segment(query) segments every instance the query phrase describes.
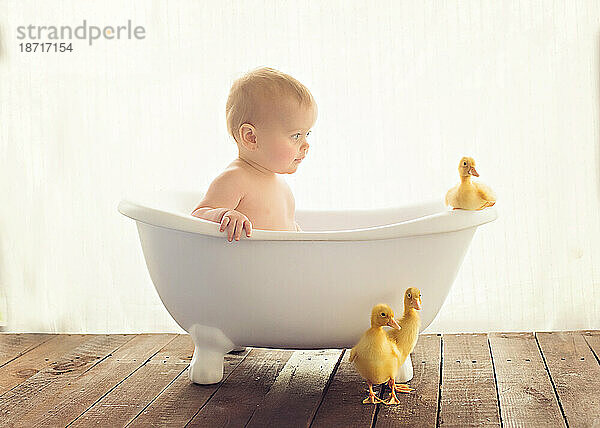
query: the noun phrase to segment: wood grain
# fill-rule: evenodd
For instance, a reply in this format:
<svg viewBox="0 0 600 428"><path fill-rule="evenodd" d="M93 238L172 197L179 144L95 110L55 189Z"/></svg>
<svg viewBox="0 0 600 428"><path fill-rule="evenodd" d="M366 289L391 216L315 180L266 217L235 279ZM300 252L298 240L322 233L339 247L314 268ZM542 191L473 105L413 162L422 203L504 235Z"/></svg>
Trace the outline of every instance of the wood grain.
<svg viewBox="0 0 600 428"><path fill-rule="evenodd" d="M178 376L188 367L188 358L191 358L189 337L179 336L171 341L158 352L97 401L71 424L72 427L87 426L125 426L130 422Z"/></svg>
<svg viewBox="0 0 600 428"><path fill-rule="evenodd" d="M52 338L53 336L49 334L30 333L26 334L6 333L0 333L0 367L39 345Z"/></svg>
<svg viewBox="0 0 600 428"><path fill-rule="evenodd" d="M82 374L134 337L136 335L91 335L88 340L61 358L0 397L0 419L3 424L11 424L11 426L27 425L26 420L26 415L41 406L44 402L52 397L58 390L77 378Z"/></svg>
<svg viewBox="0 0 600 428"><path fill-rule="evenodd" d="M279 426L309 426L325 392L331 376L344 351L337 349L327 349L325 350L301 350L295 351L279 374L267 394L254 412L247 426L252 427Z"/></svg>
<svg viewBox="0 0 600 428"><path fill-rule="evenodd" d="M492 353L503 426L509 427L540 426L565 427L565 422L560 410L557 398L533 333L489 333L489 339Z"/></svg>
<svg viewBox="0 0 600 428"><path fill-rule="evenodd" d="M55 336L37 346L6 364L0 368L0 396L15 386L23 382L43 369L54 363L61 357L84 342L90 335L66 335Z"/></svg>
<svg viewBox="0 0 600 428"><path fill-rule="evenodd" d="M211 385L200 385L190 382L188 374L186 369L152 401L128 426L132 428L181 426L185 426L211 398L221 385L246 357L250 351L249 347L244 352L227 354L224 359L224 374L223 379L219 384ZM194 347L192 340L186 334L187 346L189 356L191 357ZM189 363L189 359L182 362Z"/></svg>
<svg viewBox="0 0 600 428"><path fill-rule="evenodd" d="M600 425L600 366L581 332L539 332L536 336L557 393L568 425L572 427Z"/></svg>
<svg viewBox="0 0 600 428"><path fill-rule="evenodd" d="M253 413L264 399L278 375L292 355L293 351L288 350L253 348L248 355L220 387L205 406L204 405L187 426L206 427L218 426L235 427L244 426L250 419Z"/></svg>
<svg viewBox="0 0 600 428"><path fill-rule="evenodd" d="M358 373L355 368L353 363L349 362L350 350L346 349L338 367L332 379L326 394L322 401L311 426L314 428L325 428L331 426L332 421L336 421L339 426L371 426L376 410L376 405L363 405L362 400L368 396L368 388L366 383ZM379 395L381 392L381 386L376 386L372 389Z"/></svg>
<svg viewBox="0 0 600 428"><path fill-rule="evenodd" d="M437 417L440 379L441 347L441 335L421 335L411 356L413 367L413 379L407 383L415 390L410 393L397 393L401 404L390 406L378 403L379 408L376 419L375 427L427 427L436 425ZM384 392L386 400L389 395L389 389L386 385Z"/></svg>
<svg viewBox="0 0 600 428"><path fill-rule="evenodd" d="M416 390L409 394L399 394L400 405L362 405L367 390L366 384L348 361L349 350L294 351L256 348L225 356L224 379L220 384L203 386L190 383L187 372L194 346L188 335L158 334L126 335L54 335L41 342L39 336L4 340L15 344L18 356L0 368L0 382L9 385L16 380L14 371L29 370L27 377L0 396L0 427L111 426L201 426L305 426L320 427L341 426L358 427L505 426L592 427L600 423L600 366L598 358L600 331L565 332L421 335L412 356L415 377L408 383ZM377 389L379 397L386 399L389 394L387 387ZM45 355L57 356L46 361Z"/></svg>
<svg viewBox="0 0 600 428"><path fill-rule="evenodd" d="M68 383L38 406L29 412L25 421L33 426L45 426L50 427L65 426L73 421L142 365L165 345L175 338L176 334L143 334L135 337L77 378Z"/></svg>
<svg viewBox="0 0 600 428"><path fill-rule="evenodd" d="M455 334L450 335L443 335L443 356L440 409L438 425L446 427L489 426L500 426L499 406L495 384L490 352L486 334Z"/></svg>

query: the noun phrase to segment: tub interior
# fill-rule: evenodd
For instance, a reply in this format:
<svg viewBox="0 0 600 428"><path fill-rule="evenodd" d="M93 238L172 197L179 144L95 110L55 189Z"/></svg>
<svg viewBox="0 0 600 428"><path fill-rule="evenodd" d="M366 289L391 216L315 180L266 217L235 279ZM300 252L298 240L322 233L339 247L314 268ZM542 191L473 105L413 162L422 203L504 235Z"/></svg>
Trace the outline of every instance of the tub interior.
<svg viewBox="0 0 600 428"><path fill-rule="evenodd" d="M353 230L373 227L402 222L437 213L447 211L442 199L432 199L421 202L397 207L378 209L348 210L296 210L296 220L303 231L320 231ZM140 200L152 207L165 211L173 212L184 215L189 215L196 206L202 199L204 193L197 191L167 191L163 190L146 195Z"/></svg>

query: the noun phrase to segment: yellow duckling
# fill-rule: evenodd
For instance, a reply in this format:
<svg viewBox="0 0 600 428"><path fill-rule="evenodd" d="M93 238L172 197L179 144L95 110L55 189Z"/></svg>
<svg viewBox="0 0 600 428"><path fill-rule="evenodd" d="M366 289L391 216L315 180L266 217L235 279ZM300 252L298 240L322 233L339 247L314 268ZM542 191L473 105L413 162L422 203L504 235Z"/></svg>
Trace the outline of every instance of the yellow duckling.
<svg viewBox="0 0 600 428"><path fill-rule="evenodd" d="M400 368L404 364L406 359L414 349L417 342L421 323L420 317L417 311L421 309L421 293L419 289L415 287L410 287L405 291L404 300L404 313L401 319L397 320L401 330L392 330L387 332L388 336L397 345L400 355L398 363ZM407 393L413 391L407 384L395 384L396 391ZM391 384L388 385L392 388Z"/></svg>
<svg viewBox="0 0 600 428"><path fill-rule="evenodd" d="M476 210L480 210L484 208L493 206L496 201L496 197L493 191L487 186L481 183L475 182L471 182L471 175L480 177L475 168L475 162L473 158L469 157L463 157L460 161L458 170L460 175L461 183L448 191L445 199L446 205L451 206L455 209Z"/></svg>
<svg viewBox="0 0 600 428"><path fill-rule="evenodd" d="M385 304L378 304L373 307L371 315L371 327L362 336L358 343L351 350L349 361L353 363L360 375L367 381L369 388L369 396L362 403L371 403L382 402L386 404L398 404L399 400L395 394L395 388L391 388L390 399L386 402L376 397L372 387L388 381L395 385L395 377L398 371L398 359L400 355L397 346L390 340L382 327L387 325L396 329L400 328L394 318L394 314L391 308Z"/></svg>

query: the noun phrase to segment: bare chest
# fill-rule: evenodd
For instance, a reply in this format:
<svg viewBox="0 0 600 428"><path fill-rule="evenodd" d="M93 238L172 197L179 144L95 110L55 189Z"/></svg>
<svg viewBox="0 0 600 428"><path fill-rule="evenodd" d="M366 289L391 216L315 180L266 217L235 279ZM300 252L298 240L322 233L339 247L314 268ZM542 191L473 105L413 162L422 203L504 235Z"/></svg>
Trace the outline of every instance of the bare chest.
<svg viewBox="0 0 600 428"><path fill-rule="evenodd" d="M269 183L253 183L248 190L236 209L246 215L252 223L254 229L273 230L295 230L295 203L293 195L289 187L285 182L279 180Z"/></svg>

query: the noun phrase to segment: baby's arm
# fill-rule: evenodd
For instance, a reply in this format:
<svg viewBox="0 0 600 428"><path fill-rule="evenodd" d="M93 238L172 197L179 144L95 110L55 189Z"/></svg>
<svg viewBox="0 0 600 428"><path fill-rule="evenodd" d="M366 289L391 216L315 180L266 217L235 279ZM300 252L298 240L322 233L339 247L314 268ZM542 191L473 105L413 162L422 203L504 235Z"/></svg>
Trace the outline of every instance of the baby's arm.
<svg viewBox="0 0 600 428"><path fill-rule="evenodd" d="M213 180L206 193L203 199L190 215L200 218L219 223L221 223L221 231L227 229L230 242L234 237L238 241L244 228L246 229L247 236L250 236L252 226L250 220L243 214L235 210L244 196L243 189L240 182L240 177L233 171L225 171Z"/></svg>

